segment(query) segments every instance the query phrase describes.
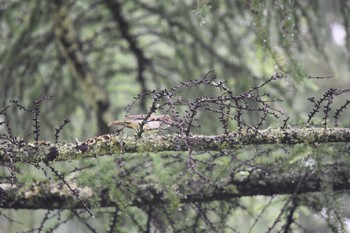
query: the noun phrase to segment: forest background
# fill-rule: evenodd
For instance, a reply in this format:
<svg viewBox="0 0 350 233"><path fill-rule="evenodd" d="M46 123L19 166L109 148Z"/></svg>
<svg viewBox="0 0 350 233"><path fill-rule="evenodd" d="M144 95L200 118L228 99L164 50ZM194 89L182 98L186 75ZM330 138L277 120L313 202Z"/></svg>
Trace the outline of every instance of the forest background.
<svg viewBox="0 0 350 233"><path fill-rule="evenodd" d="M168 0L162 1L98 0L76 1L61 0L43 1L9 1L0 1L0 75L2 118L0 129L1 139L6 141L10 135L27 143L46 141L78 144L90 138L113 133L107 124L128 114L150 113L171 115L174 119L195 120L189 124L190 134L217 135L246 130L250 125L252 130L286 127L294 128L313 127L319 128L348 127L349 78L350 20L350 2L339 0L216 1L202 0L184 1ZM173 152L125 154L115 150L112 155L91 159L37 163L12 163L2 158L1 181L2 195L12 200L36 196L30 190L42 183L61 182L61 186L90 187L95 196L81 194L72 195L70 187L60 198L71 195L79 208L68 207L58 201L58 207L53 205L50 192L34 206L22 201L16 205L3 198L0 221L0 232L80 232L87 230L93 232L340 232L348 231L349 199L346 191L334 191L332 185L339 174L329 173L325 166L348 163L346 143L331 143L323 147L313 143L309 145L263 146L252 145L239 149L189 152ZM297 169L310 169L315 176L322 174L319 187L314 192L297 195L297 189L275 195L262 196L247 183L248 194L224 198L207 191L220 185L224 177L232 177L241 184L254 168L270 167L273 159L280 171L294 171L282 175L287 183ZM236 96L252 97L246 93L256 95L251 104L260 110L243 112L243 121L238 121L233 114L223 122L210 105L209 110L201 106L191 119L186 111L192 110L191 101L200 98L224 95L228 89ZM321 104L310 120L317 99L321 99L332 87L345 91L332 100L329 111ZM33 111L24 111L21 106L32 109L40 105L39 117L40 133L33 124ZM178 86L175 97L184 101L180 105L170 106L173 96L162 92ZM176 135L181 131L181 125L177 122L167 131L157 133L161 136ZM191 189L204 195L186 201L185 197ZM343 116L333 118L327 117L342 107ZM159 105L153 105L156 92L163 98ZM133 137L134 132L123 129L122 136ZM283 113L277 119L272 113L276 108ZM18 194L7 193L8 183ZM151 201L145 197L149 191L152 195ZM272 169L265 173L281 174ZM47 100L42 96L54 96ZM265 108L259 109L261 102Z"/></svg>

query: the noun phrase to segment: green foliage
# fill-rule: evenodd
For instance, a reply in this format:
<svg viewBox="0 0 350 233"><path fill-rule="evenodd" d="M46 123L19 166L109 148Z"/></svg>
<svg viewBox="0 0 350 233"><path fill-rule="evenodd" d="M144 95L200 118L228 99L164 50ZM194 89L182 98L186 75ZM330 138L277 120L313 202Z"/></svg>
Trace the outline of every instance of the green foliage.
<svg viewBox="0 0 350 233"><path fill-rule="evenodd" d="M133 102L132 98L143 90L169 88L180 82L196 79L214 68L216 74L237 96L262 83L275 72L283 72L289 79L266 86L259 91L269 93L269 98L284 100L283 104L277 101L271 105L282 112L279 119L268 116L262 128L283 126L282 118L290 117L287 127L303 127L313 106L305 99L311 96L320 97L330 87L348 86L349 8L346 1L293 1L289 0L215 1L130 1L40 1L5 1L0 4L0 79L2 108L12 99L18 100L29 108L33 108L33 101L43 95L54 95L54 100L42 106L40 117L40 140L54 140L55 129L68 117L71 121L60 134L59 140L73 141L76 137L81 141L97 135L113 119L122 119L124 115L144 113L148 109L153 97ZM66 179L75 180L82 186L91 187L95 194L108 189L108 197L119 211L116 222L120 232L155 231L200 232L259 232L263 229L274 231L287 231L288 214L292 212L292 226L288 231L303 232L304 228L312 232L330 231L335 232L347 231L344 222L347 210L339 206L350 201L342 195L334 192L332 184L340 179L335 175L336 164L349 164L348 147L343 144L322 145L300 145L283 148L279 145L246 147L232 151L221 151L217 154L206 152L193 154L172 152L137 155L123 155L124 163L120 165L121 155L68 163L57 163L53 165ZM233 176L235 181L255 180L262 170L277 171L291 179L299 172L311 171L322 179L321 192L317 194L291 195L287 197L254 197L197 203L182 203L183 196L198 189L204 196L211 185L220 190L240 193L235 182L220 188ZM25 189L36 183L50 181L61 182L43 163L42 170L26 164L16 164L15 171L18 184ZM9 124L15 136L33 142L33 114L11 108ZM224 133L224 128L217 115L204 110L197 113L200 127L190 132L214 135ZM201 96L218 96L222 92L201 86L196 89L183 89L178 97L190 101ZM109 227L114 208L95 209L99 216L93 225L102 232ZM335 23L341 24L347 36L343 45L336 44L332 30ZM156 192L164 191L155 205L140 206L141 200L154 197L148 188L151 183ZM242 115L248 124L255 124L260 121L262 113ZM98 90L96 96L106 96L105 106L97 110L95 103L102 104L91 94L94 87ZM323 120L323 106L309 125L321 125ZM58 222L58 218L37 231L50 231ZM3 180L7 182L11 172L5 167L0 170ZM227 128L235 132L239 128L232 118ZM98 207L103 197L95 197L90 203ZM187 106L177 106L175 110L182 114L188 110ZM308 77L333 77L333 79L317 80ZM119 5L121 19L114 16ZM67 28L71 30L66 37L61 37ZM1 125L0 133L6 133L7 129ZM265 167L272 162L276 162L273 168ZM343 125L348 125L345 111ZM67 219L72 219L71 214L62 214ZM81 225L90 221L79 220ZM61 22L66 28L56 26ZM249 125L245 125L243 131L249 129ZM61 38L71 38L67 42ZM136 205L129 200L137 200ZM250 222L243 226L241 222Z"/></svg>

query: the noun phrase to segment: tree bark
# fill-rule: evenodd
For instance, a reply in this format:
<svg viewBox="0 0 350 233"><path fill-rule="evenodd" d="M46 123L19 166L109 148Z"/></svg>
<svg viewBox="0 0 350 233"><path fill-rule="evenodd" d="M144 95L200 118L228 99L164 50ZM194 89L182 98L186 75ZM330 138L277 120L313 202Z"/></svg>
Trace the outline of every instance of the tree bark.
<svg viewBox="0 0 350 233"><path fill-rule="evenodd" d="M237 149L247 145L269 145L273 144L280 145L294 145L303 143L308 144L346 142L350 142L350 128L295 128L293 129L278 129L254 130L238 133L233 132L227 135L207 136L209 135L193 135L188 137L184 137L174 134L150 136L140 138L132 137L123 137L107 134L89 139L83 142L69 143L55 143L41 141L37 144L33 143L28 143L14 144L11 140L3 141L0 146L0 162L9 161L6 154L10 153L12 161L17 162L30 162L30 163L50 161L65 161L125 153L136 153L174 151L174 152L185 151L219 151L225 149Z"/></svg>

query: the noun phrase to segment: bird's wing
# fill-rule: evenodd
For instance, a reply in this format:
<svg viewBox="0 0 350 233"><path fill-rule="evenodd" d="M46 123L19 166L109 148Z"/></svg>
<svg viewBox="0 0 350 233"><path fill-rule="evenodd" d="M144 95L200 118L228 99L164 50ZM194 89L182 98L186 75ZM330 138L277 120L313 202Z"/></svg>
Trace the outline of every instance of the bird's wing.
<svg viewBox="0 0 350 233"><path fill-rule="evenodd" d="M126 119L135 120L144 120L146 117L146 115L128 115L127 114Z"/></svg>
<svg viewBox="0 0 350 233"><path fill-rule="evenodd" d="M125 121L116 120L118 121L114 121L108 124L109 127L117 125L124 125L125 123Z"/></svg>

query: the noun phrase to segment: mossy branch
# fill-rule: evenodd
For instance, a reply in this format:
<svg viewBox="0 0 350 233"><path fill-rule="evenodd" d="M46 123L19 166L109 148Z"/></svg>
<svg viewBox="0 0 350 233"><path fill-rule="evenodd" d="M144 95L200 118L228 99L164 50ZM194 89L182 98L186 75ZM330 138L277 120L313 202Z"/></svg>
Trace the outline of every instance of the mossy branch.
<svg viewBox="0 0 350 233"><path fill-rule="evenodd" d="M350 142L350 128L295 128L293 129L278 129L252 130L244 132L213 136L199 135L194 135L187 137L183 137L180 135L174 135L152 136L140 138L130 137L122 137L111 135L103 135L89 139L84 142L68 143L55 143L39 141L38 143L24 143L16 146L12 141L2 140L0 147L0 162L8 162L10 150L12 162L27 162L31 163L57 161L65 161L125 153L143 153L147 152L182 151L218 151L224 149L237 149L247 145L257 145L270 144L285 145L325 143L344 142Z"/></svg>
<svg viewBox="0 0 350 233"><path fill-rule="evenodd" d="M176 199L176 203L180 204L185 203L218 201L247 196L261 195L292 194L301 194L311 192L318 192L323 190L329 173L338 179L333 179L327 183L333 191L348 190L350 186L350 171L347 164L332 164L325 166L322 171L309 167L290 166L287 172L272 162L265 167L274 167L268 174L265 169L254 169L242 166L241 171L232 176L223 176L213 184L199 180L195 181L190 184L185 184L180 181L171 185L177 190L169 190L169 188L160 185L156 182L142 180L139 185L130 187L131 183L130 178L119 176L115 182L119 184L118 191L128 198L128 204L135 206L140 206L169 204ZM3 208L48 209L69 209L84 208L73 194L67 188L61 181L55 182L49 180L44 182L38 182L26 187L18 187L9 183L2 183L0 186L4 202L1 207ZM108 207L115 206L120 200L111 198L111 191L106 188L96 190L94 187L80 186L75 178L70 177L66 180L75 190L86 205L91 208Z"/></svg>

